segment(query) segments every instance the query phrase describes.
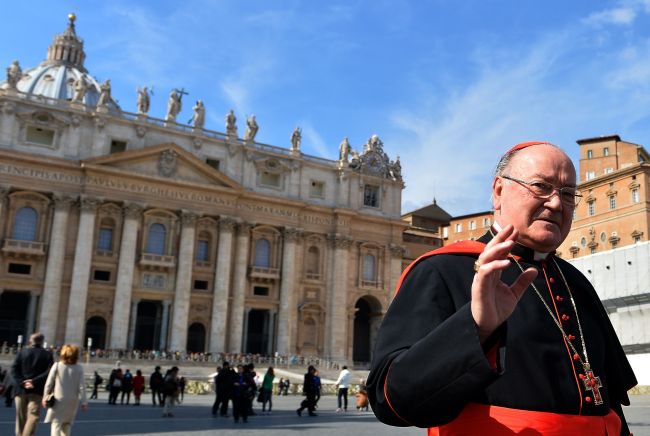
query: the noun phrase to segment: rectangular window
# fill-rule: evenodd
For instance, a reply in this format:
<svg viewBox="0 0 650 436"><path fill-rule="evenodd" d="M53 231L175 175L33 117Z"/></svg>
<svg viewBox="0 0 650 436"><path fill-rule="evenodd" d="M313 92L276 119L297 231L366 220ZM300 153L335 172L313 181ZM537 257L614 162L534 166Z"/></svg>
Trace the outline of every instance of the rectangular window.
<svg viewBox="0 0 650 436"><path fill-rule="evenodd" d="M220 161L216 159L207 158L206 160L206 164L210 166L216 170L219 170L220 168Z"/></svg>
<svg viewBox="0 0 650 436"><path fill-rule="evenodd" d="M588 215L590 216L594 216L595 214L595 201L594 203L593 201L588 203Z"/></svg>
<svg viewBox="0 0 650 436"><path fill-rule="evenodd" d="M612 196L609 197L609 204L610 210L616 209L616 197L612 195Z"/></svg>
<svg viewBox="0 0 650 436"><path fill-rule="evenodd" d="M31 265L29 264L9 263L8 270L9 273L15 274L30 275L31 273Z"/></svg>
<svg viewBox="0 0 650 436"><path fill-rule="evenodd" d="M100 228L98 237L97 248L98 250L107 251L112 251L113 229L111 228Z"/></svg>
<svg viewBox="0 0 650 436"><path fill-rule="evenodd" d="M603 151L603 155L605 156L609 156L609 149L608 147L604 147Z"/></svg>
<svg viewBox="0 0 650 436"><path fill-rule="evenodd" d="M462 232L462 223L456 223L455 226L455 233L459 233Z"/></svg>
<svg viewBox="0 0 650 436"><path fill-rule="evenodd" d="M93 275L93 279L96 281L106 281L106 282L110 281L111 273L110 271L99 270L95 270Z"/></svg>
<svg viewBox="0 0 650 436"><path fill-rule="evenodd" d="M269 289L268 287L256 286L253 289L253 294L257 296L268 296L269 294Z"/></svg>
<svg viewBox="0 0 650 436"><path fill-rule="evenodd" d="M449 233L449 229L448 227L444 227L443 230L443 238L448 238Z"/></svg>
<svg viewBox="0 0 650 436"><path fill-rule="evenodd" d="M604 173L607 174L611 173L615 170L614 169L610 167L606 167L608 168L605 168Z"/></svg>
<svg viewBox="0 0 650 436"><path fill-rule="evenodd" d="M632 202L635 203L639 203L639 192L637 188L635 188L631 190L631 194Z"/></svg>
<svg viewBox="0 0 650 436"><path fill-rule="evenodd" d="M196 256L196 260L202 262L208 262L209 260L209 241L207 240L199 240L197 245Z"/></svg>
<svg viewBox="0 0 650 436"><path fill-rule="evenodd" d="M55 131L53 130L47 129L40 127L32 126L28 126L26 132L26 141L30 143L41 145L48 146L50 147L54 145Z"/></svg>
<svg viewBox="0 0 650 436"><path fill-rule="evenodd" d="M588 150L587 153L587 158L590 159L593 157L593 153L592 150Z"/></svg>
<svg viewBox="0 0 650 436"><path fill-rule="evenodd" d="M324 198L324 183L319 181L314 181L313 179L310 183L310 189L309 193L310 197L315 198Z"/></svg>
<svg viewBox="0 0 650 436"><path fill-rule="evenodd" d="M374 207L378 207L379 193L379 187L371 185L365 185L364 190L364 195L363 202L364 206Z"/></svg>
<svg viewBox="0 0 650 436"><path fill-rule="evenodd" d="M112 140L111 143L110 154L112 154L126 151L127 146L127 142L118 140Z"/></svg>
<svg viewBox="0 0 650 436"><path fill-rule="evenodd" d="M469 230L475 230L476 228L476 224L474 220L471 220L469 223Z"/></svg>
<svg viewBox="0 0 650 436"><path fill-rule="evenodd" d="M596 171L587 171L585 176L586 180L590 180L594 179L596 175L595 172Z"/></svg>
<svg viewBox="0 0 650 436"><path fill-rule="evenodd" d="M274 173L270 173L266 171L262 171L260 174L260 184L266 186L278 188L281 184L281 175Z"/></svg>
<svg viewBox="0 0 650 436"><path fill-rule="evenodd" d="M194 289L197 290L208 290L208 281L204 280L194 280Z"/></svg>
<svg viewBox="0 0 650 436"><path fill-rule="evenodd" d="M483 218L483 227L485 228L490 227L491 223L490 224L490 219L488 218Z"/></svg>

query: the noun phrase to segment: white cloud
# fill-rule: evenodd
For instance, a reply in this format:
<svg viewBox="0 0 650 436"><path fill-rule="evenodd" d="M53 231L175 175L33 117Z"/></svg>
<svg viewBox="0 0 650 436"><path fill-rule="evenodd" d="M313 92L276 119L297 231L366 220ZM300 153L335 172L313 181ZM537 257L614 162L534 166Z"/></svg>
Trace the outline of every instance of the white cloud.
<svg viewBox="0 0 650 436"><path fill-rule="evenodd" d="M303 121L299 124L302 130L302 150L308 154L313 153L320 157L327 158L331 158L331 147L328 146L320 133L316 131L316 130L311 123Z"/></svg>
<svg viewBox="0 0 650 436"><path fill-rule="evenodd" d="M616 8L609 9L593 13L584 19L584 23L598 27L610 24L619 25L629 25L633 23L637 15L637 12L635 8L631 6L624 6Z"/></svg>

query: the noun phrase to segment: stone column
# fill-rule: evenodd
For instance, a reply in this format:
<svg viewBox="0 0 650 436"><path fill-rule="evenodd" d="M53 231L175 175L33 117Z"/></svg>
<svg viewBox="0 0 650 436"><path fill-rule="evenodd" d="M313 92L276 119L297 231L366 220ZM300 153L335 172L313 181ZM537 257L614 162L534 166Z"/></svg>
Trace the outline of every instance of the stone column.
<svg viewBox="0 0 650 436"><path fill-rule="evenodd" d="M248 223L240 223L239 230L236 239L236 248L235 265L233 289L233 302L230 317L230 334L228 348L229 352L234 353L242 353L244 308L246 287L246 278L249 261L248 255L250 240L250 232L252 225Z"/></svg>
<svg viewBox="0 0 650 436"><path fill-rule="evenodd" d="M330 246L332 258L329 285L330 291L328 295L327 314L327 319L328 335L325 353L328 357L334 360L345 360L346 358L348 328L347 321L348 252L352 242L348 237L337 234L329 235Z"/></svg>
<svg viewBox="0 0 650 436"><path fill-rule="evenodd" d="M395 289L400 276L402 271L402 261L404 254L404 249L402 246L395 244L390 244L389 248L390 254L390 260L389 271L390 271L388 295L388 302L392 301L395 294ZM385 305L384 309L387 307Z"/></svg>
<svg viewBox="0 0 650 436"><path fill-rule="evenodd" d="M218 241L217 264L214 279L214 287L211 322L209 350L213 353L226 352L226 331L228 311L232 258L231 260L232 248L232 243L235 224L234 220L230 218L222 217L219 222L219 236Z"/></svg>
<svg viewBox="0 0 650 436"><path fill-rule="evenodd" d="M133 344L131 337L131 331L129 330L130 308L133 284L133 278L136 259L137 246L136 248L138 229L143 206L133 203L125 204L123 211L124 215L124 222L121 238L115 294L113 301L113 314L111 326L110 349L123 349L127 348L127 330L128 332L130 348ZM135 323L132 328L135 329Z"/></svg>
<svg viewBox="0 0 650 436"><path fill-rule="evenodd" d="M10 144L14 143L13 138L13 131L16 119L15 115L16 111L16 104L11 101L5 101L5 103L0 106L2 110L0 113L0 141L5 144Z"/></svg>
<svg viewBox="0 0 650 436"><path fill-rule="evenodd" d="M36 312L38 300L38 295L35 291L31 291L30 296L27 315L26 329L27 335L29 335L36 330L35 329Z"/></svg>
<svg viewBox="0 0 650 436"><path fill-rule="evenodd" d="M94 231L96 214L96 210L99 205L98 199L82 198L80 205L80 217L78 228L72 278L68 305L65 335L65 342L78 345L84 346L83 336L85 331L85 322L86 306L91 265L93 254Z"/></svg>
<svg viewBox="0 0 650 436"><path fill-rule="evenodd" d="M0 186L0 239L4 239L4 229L6 226L7 218L6 220L7 200L7 196L9 192L9 188L5 186Z"/></svg>
<svg viewBox="0 0 650 436"><path fill-rule="evenodd" d="M136 327L137 317L137 313L138 305L140 301L139 299L131 299L130 316L130 320L128 328L128 341L127 345L129 349L134 349L134 344ZM114 320L115 318L115 311L114 313ZM111 339L111 344L113 341ZM125 348L124 346L120 348ZM111 346L111 348L115 348Z"/></svg>
<svg viewBox="0 0 650 436"><path fill-rule="evenodd" d="M67 238L68 223L70 207L74 200L73 198L55 195L54 198L54 213L51 231L46 265L45 278L41 301L40 313L38 323L38 329L52 345L56 345L56 329L59 312L59 304L61 296L61 287L63 271L65 259L65 246Z"/></svg>
<svg viewBox="0 0 650 436"><path fill-rule="evenodd" d="M183 211L182 216L182 223L176 280L170 344L171 351L185 351L186 347L189 313L192 273L194 261L195 229L196 222L198 215L190 212Z"/></svg>
<svg viewBox="0 0 650 436"><path fill-rule="evenodd" d="M293 351L293 336L295 332L295 328L296 308L294 302L294 295L295 291L294 287L295 281L296 241L301 233L295 229L286 228L284 231L284 240L282 262L282 277L280 291L280 302L278 316L278 332L277 351L283 355L290 355Z"/></svg>
<svg viewBox="0 0 650 436"><path fill-rule="evenodd" d="M160 337L159 346L159 350L163 350L167 349L168 323L169 325L169 312L171 301L169 300L163 300L162 303L163 307L163 311L162 315Z"/></svg>

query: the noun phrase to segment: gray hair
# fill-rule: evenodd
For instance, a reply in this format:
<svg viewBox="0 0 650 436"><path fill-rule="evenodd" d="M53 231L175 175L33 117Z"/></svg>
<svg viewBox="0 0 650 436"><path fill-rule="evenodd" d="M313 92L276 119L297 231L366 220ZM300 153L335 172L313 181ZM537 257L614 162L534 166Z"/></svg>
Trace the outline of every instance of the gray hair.
<svg viewBox="0 0 650 436"><path fill-rule="evenodd" d="M525 148L520 149L506 152L500 159L495 169L494 174L495 177L502 176L509 165L514 156L515 156ZM534 144L537 145L548 145L555 148L560 151L564 152L561 148L551 143L547 142L542 144Z"/></svg>

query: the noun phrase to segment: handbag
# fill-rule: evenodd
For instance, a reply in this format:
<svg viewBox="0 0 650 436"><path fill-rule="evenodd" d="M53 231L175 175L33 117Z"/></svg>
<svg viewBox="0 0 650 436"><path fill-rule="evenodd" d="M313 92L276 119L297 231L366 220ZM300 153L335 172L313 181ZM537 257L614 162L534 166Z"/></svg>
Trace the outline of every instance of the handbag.
<svg viewBox="0 0 650 436"><path fill-rule="evenodd" d="M53 408L56 403L56 399L53 392L54 389L52 389L52 392L46 395L45 395L44 399L45 407L48 408ZM56 377L58 374L58 363L56 363L56 365L54 381L56 385Z"/></svg>

